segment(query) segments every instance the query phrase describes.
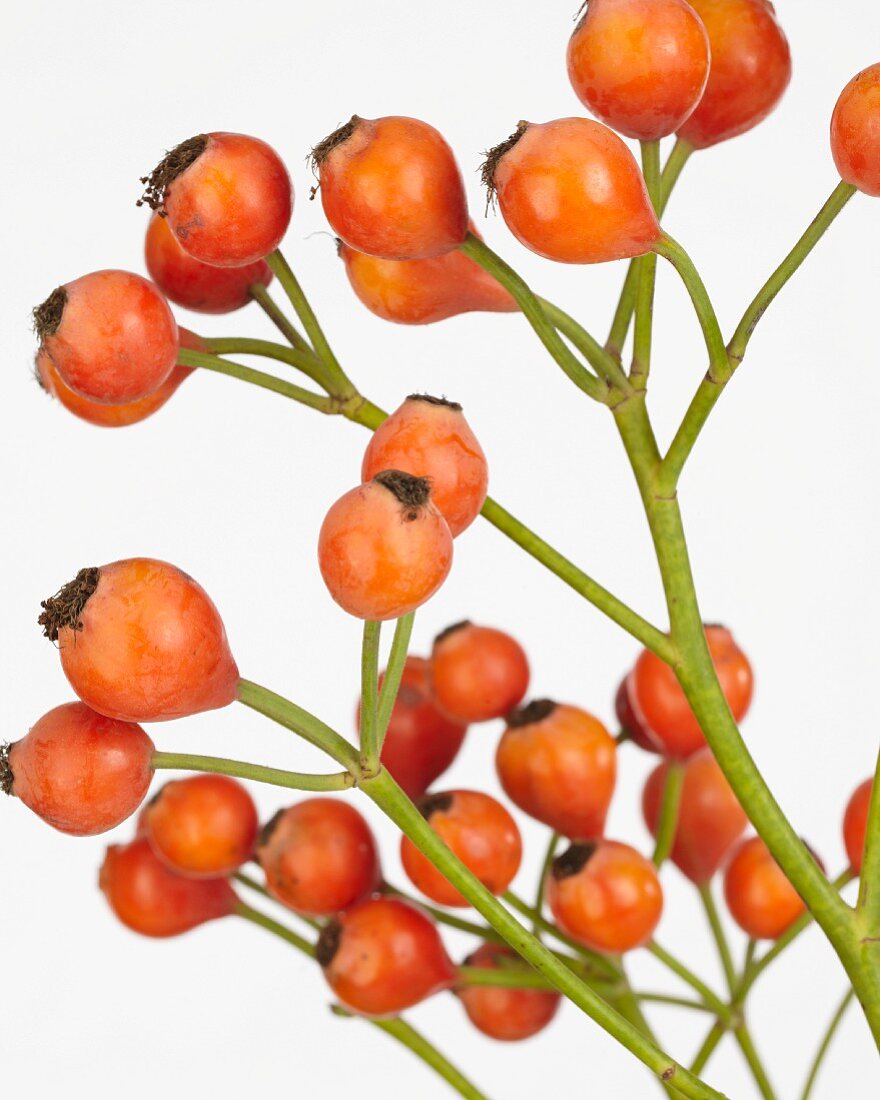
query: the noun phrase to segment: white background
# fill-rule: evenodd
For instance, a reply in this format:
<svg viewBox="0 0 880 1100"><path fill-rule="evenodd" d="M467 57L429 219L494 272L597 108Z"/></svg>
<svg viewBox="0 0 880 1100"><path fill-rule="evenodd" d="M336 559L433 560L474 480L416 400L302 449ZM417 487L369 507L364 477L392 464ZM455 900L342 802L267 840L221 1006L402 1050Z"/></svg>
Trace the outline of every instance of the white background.
<svg viewBox="0 0 880 1100"><path fill-rule="evenodd" d="M484 207L476 173L482 150L507 135L520 118L542 121L582 111L567 82L563 56L576 0L463 2L154 3L29 3L7 12L0 80L6 107L2 299L5 368L0 416L0 459L4 471L0 649L2 735L14 741L46 710L71 697L56 656L35 625L39 601L82 567L136 554L168 558L199 578L222 610L242 673L287 693L351 735L360 628L329 600L315 567L316 532L328 504L356 482L365 434L221 377L193 377L156 419L120 433L92 429L52 406L32 381L29 309L59 283L103 266L139 269L146 212L134 208L139 178L177 141L204 130L233 129L267 138L288 161L298 198L286 248L350 373L377 402L390 407L416 389L460 399L491 460L493 494L616 592L662 624L661 593L634 487L607 414L571 389L519 317L472 316L412 331L377 321L351 295L317 203L308 203L307 149L349 115L413 114L437 124L458 151L476 216ZM715 413L684 480L682 498L706 618L730 623L757 667L758 695L743 732L784 807L835 873L844 865L839 819L852 788L870 772L877 743L877 430L876 325L880 202L858 197L759 329L749 359ZM202 1096L384 1097L444 1098L445 1087L370 1027L331 1020L326 987L313 967L258 930L229 919L170 943L140 940L116 925L95 885L105 840L67 840L10 801L0 807L0 1056L4 1094L32 1098L86 1093L95 1099ZM880 13L868 0L808 4L779 0L795 59L795 80L780 110L754 133L693 158L666 223L694 254L729 332L758 285L797 237L836 182L826 135L836 94L857 70L879 59ZM453 577L416 623L416 649L424 651L436 630L464 616L511 629L530 649L534 692L587 706L610 723L613 689L637 645L481 522L459 541ZM570 1007L541 1039L516 1047L493 1045L472 1032L454 999L445 996L410 1013L497 1100L528 1100L558 1086L573 1095L628 1098L659 1095L639 1064ZM750 1016L782 1096L793 1096L845 980L830 950L812 931L757 988ZM289 767L320 768L318 755L241 707L150 729L161 749L232 755ZM667 440L704 368L704 352L682 288L663 270L651 402L661 437ZM604 335L623 270L552 267L524 251L494 216L485 235L538 288ZM854 1010L843 1028L817 1096L876 1096L880 1078L866 1027ZM661 939L721 985L694 893L670 867ZM637 804L648 761L626 748L609 833L647 846ZM498 728L475 728L447 783L496 789L491 759ZM652 1014L666 1047L687 1060L706 1024L666 1009ZM737 1100L754 1094L733 1045L723 1045L706 1076ZM268 334L268 323L253 309L225 319L182 318L208 334ZM521 818L530 852L517 886L530 894L544 832ZM400 880L394 835L378 822L388 877ZM652 961L636 957L631 966L643 986L668 982ZM284 802L271 791L257 791L265 815Z"/></svg>

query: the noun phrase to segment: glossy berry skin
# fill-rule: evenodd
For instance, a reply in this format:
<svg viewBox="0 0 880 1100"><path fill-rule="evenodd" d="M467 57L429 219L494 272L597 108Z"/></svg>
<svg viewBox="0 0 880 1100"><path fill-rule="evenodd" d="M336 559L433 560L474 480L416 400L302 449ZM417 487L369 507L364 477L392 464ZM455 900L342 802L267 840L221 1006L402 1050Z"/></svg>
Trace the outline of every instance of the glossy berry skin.
<svg viewBox="0 0 880 1100"><path fill-rule="evenodd" d="M36 355L35 366L37 380L45 392L55 399L68 411L80 419L96 426L112 428L126 427L147 419L167 403L185 379L193 373L193 368L176 365L168 377L157 390L140 399L120 404L107 404L84 397L69 387L57 372L51 359L43 349ZM198 351L206 351L207 347L201 338L185 329L178 328L180 347Z"/></svg>
<svg viewBox="0 0 880 1100"><path fill-rule="evenodd" d="M485 455L458 404L426 395L412 395L376 429L367 447L362 464L362 480L367 482L383 470L399 470L430 480L431 500L445 518L454 538L470 525L479 513L488 492L488 467Z"/></svg>
<svg viewBox="0 0 880 1100"><path fill-rule="evenodd" d="M349 247L373 256L394 260L430 259L452 251L463 242L468 230L467 204L461 175L450 147L440 133L427 123L410 117L392 116L371 120L356 117L316 147L312 156L320 178L320 194L324 212L334 232Z"/></svg>
<svg viewBox="0 0 880 1100"><path fill-rule="evenodd" d="M179 935L209 921L234 914L238 902L227 878L199 879L185 877L170 870L154 853L146 837L140 837L128 845L109 847L100 873L99 885L116 916L129 929L142 935L155 938L165 938Z"/></svg>
<svg viewBox="0 0 880 1100"><path fill-rule="evenodd" d="M51 826L69 835L90 836L112 829L132 815L142 803L152 779L151 757L155 747L141 726L104 717L81 703L70 703L55 708L42 717L22 739L10 746L6 766L0 761L0 787L19 798L25 805Z"/></svg>
<svg viewBox="0 0 880 1100"><path fill-rule="evenodd" d="M293 208L293 195L289 175L280 157L268 144L256 138L235 133L217 132L191 138L170 152L150 178L144 180L148 189L143 200L166 216L170 228L183 249L198 261L220 267L238 267L256 263L279 246L288 228Z"/></svg>
<svg viewBox="0 0 880 1100"><path fill-rule="evenodd" d="M624 677L618 687L614 703L615 715L622 731L626 732L632 742L645 751L654 754L663 754L663 748L661 744L649 730L641 724L629 702L628 677Z"/></svg>
<svg viewBox="0 0 880 1100"><path fill-rule="evenodd" d="M177 325L166 300L154 284L136 274L117 270L102 270L81 277L57 289L35 312L35 322L42 349L66 384L78 394L95 401L118 404L143 398L159 389L175 367L179 345Z"/></svg>
<svg viewBox="0 0 880 1100"><path fill-rule="evenodd" d="M477 791L456 790L447 793L431 795L421 801L418 807L435 832L491 893L499 895L507 889L518 872L522 856L522 842L518 827L506 808L489 795ZM421 893L436 903L451 907L468 907L469 903L439 870L435 868L407 837L403 836L401 842L401 858L404 870L412 883Z"/></svg>
<svg viewBox="0 0 880 1100"><path fill-rule="evenodd" d="M437 708L430 690L430 661L410 655L406 661L399 689L381 752L381 762L412 801L418 800L451 765L459 753L467 731L467 725L452 720Z"/></svg>
<svg viewBox="0 0 880 1100"><path fill-rule="evenodd" d="M843 833L845 846L852 870L857 874L861 873L870 803L874 780L868 779L855 790L846 808L843 825Z"/></svg>
<svg viewBox="0 0 880 1100"><path fill-rule="evenodd" d="M381 872L375 840L366 821L348 802L332 798L314 798L305 800L277 814L264 829L257 846L257 858L266 876L267 887L274 897L297 912L315 917L327 917L349 908L377 890L381 882Z"/></svg>
<svg viewBox="0 0 880 1100"><path fill-rule="evenodd" d="M222 775L206 774L192 776L167 783L147 806L144 816L145 831L155 852L172 870L190 877L208 878L229 875L239 869L252 855L259 827L256 807L246 788L234 779Z"/></svg>
<svg viewBox="0 0 880 1100"><path fill-rule="evenodd" d="M880 64L875 64L858 74L845 88L838 99L831 121L831 142L835 165L843 180L871 196L880 196Z"/></svg>
<svg viewBox="0 0 880 1100"><path fill-rule="evenodd" d="M645 945L651 938L659 922L663 907L663 895L656 869L652 863L629 845L609 840L597 840L573 846L555 860L549 873L546 886L547 901L558 924L568 934L593 950L611 954L619 954Z"/></svg>
<svg viewBox="0 0 880 1100"><path fill-rule="evenodd" d="M362 303L373 313L384 320L406 325L425 325L472 311L513 312L519 308L507 290L474 261L457 250L430 259L412 260L390 260L368 255L339 241L338 251L353 290ZM471 221L468 229L479 237Z"/></svg>
<svg viewBox="0 0 880 1100"><path fill-rule="evenodd" d="M134 558L83 571L45 604L40 621L50 639L57 642L63 670L79 698L101 714L127 721L163 721L225 706L235 699L239 676L218 611L202 588L193 579L174 566L154 559Z"/></svg>
<svg viewBox="0 0 880 1100"><path fill-rule="evenodd" d="M602 122L628 137L644 141L655 141L675 132L693 112L703 93L709 73L709 41L703 23L686 0L591 0L568 45L568 76L580 101Z"/></svg>
<svg viewBox="0 0 880 1100"><path fill-rule="evenodd" d="M317 948L317 957L327 981L337 998L352 1011L370 1017L392 1016L454 985L455 969L445 950L435 924L421 909L403 900L382 897L366 900L342 913L322 931Z"/></svg>
<svg viewBox="0 0 880 1100"><path fill-rule="evenodd" d="M693 755L684 765L684 776L675 837L671 858L685 876L697 885L704 885L714 876L747 826L749 820L708 747ZM669 765L662 762L649 776L644 787L642 802L643 815L652 835L656 834Z"/></svg>
<svg viewBox="0 0 880 1100"><path fill-rule="evenodd" d="M745 133L760 123L775 109L791 79L791 55L786 37L776 18L774 6L767 0L689 0L704 24L710 41L711 59L708 83L700 103L678 132L680 137L697 149L703 149Z"/></svg>
<svg viewBox="0 0 880 1100"><path fill-rule="evenodd" d="M543 257L563 263L591 264L637 256L650 252L662 234L649 199L642 174L630 150L618 136L601 124L584 118L566 118L543 124L522 124L516 135L491 154L484 169L484 179L494 194L507 225L522 244Z"/></svg>
<svg viewBox="0 0 880 1100"><path fill-rule="evenodd" d="M628 696L631 707L641 725L650 730L663 747L666 755L679 759L685 759L705 746L705 739L696 718L671 668L646 649L638 659L628 681ZM753 692L753 674L748 658L737 645L730 631L721 626L711 625L705 628L706 638L720 683L735 720L739 722L749 710Z"/></svg>
<svg viewBox="0 0 880 1100"><path fill-rule="evenodd" d="M460 721L479 722L505 716L521 702L528 690L530 671L526 653L515 639L503 631L467 622L463 622L447 629L435 639L432 654L431 673L432 691L437 704L446 714Z"/></svg>
<svg viewBox="0 0 880 1100"><path fill-rule="evenodd" d="M250 288L255 284L269 285L273 276L268 264L262 259L239 267L219 267L201 262L184 250L170 227L168 219L154 213L149 223L145 240L145 263L150 276L169 300L184 308L207 314L226 314L247 305L251 300Z"/></svg>
<svg viewBox="0 0 880 1100"><path fill-rule="evenodd" d="M432 501L427 481L396 471L386 471L342 496L329 510L320 531L318 551L320 570L331 596L347 612L361 619L379 621L399 618L425 603L439 589L452 567L453 541L448 525Z"/></svg>
<svg viewBox="0 0 880 1100"><path fill-rule="evenodd" d="M540 700L511 715L496 752L496 767L504 792L523 811L569 838L593 838L602 834L616 779L616 743L599 720L579 708Z"/></svg>
<svg viewBox="0 0 880 1100"><path fill-rule="evenodd" d="M550 991L466 985L456 991L471 1023L482 1033L495 1040L506 1042L523 1041L540 1032L552 1022L560 1005L561 995ZM466 961L466 966L484 969L497 969L518 959L514 951L505 946L484 942Z"/></svg>
<svg viewBox="0 0 880 1100"><path fill-rule="evenodd" d="M807 909L793 886L776 863L760 837L750 837L737 847L726 869L724 880L725 897L731 916L747 935L756 939L777 940Z"/></svg>

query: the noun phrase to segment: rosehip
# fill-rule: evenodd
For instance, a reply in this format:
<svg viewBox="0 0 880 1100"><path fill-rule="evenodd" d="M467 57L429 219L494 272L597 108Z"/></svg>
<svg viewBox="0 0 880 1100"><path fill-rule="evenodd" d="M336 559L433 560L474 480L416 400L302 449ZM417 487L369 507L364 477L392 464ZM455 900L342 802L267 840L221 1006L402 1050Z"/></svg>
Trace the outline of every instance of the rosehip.
<svg viewBox="0 0 880 1100"><path fill-rule="evenodd" d="M628 676L621 681L616 694L614 703L615 715L622 731L626 733L631 741L645 751L655 754L661 754L663 750L662 746L648 729L642 725L635 714L629 701L628 684Z"/></svg>
<svg viewBox="0 0 880 1100"><path fill-rule="evenodd" d="M831 121L831 143L835 164L843 180L869 195L880 196L880 64L875 64L858 74L845 88L838 99Z"/></svg>
<svg viewBox="0 0 880 1100"><path fill-rule="evenodd" d="M659 922L663 907L663 893L656 869L652 863L629 845L609 840L596 840L574 845L554 860L547 881L547 901L560 927L571 936L595 951L618 954L643 946L650 940Z"/></svg>
<svg viewBox="0 0 880 1100"><path fill-rule="evenodd" d="M207 594L193 579L169 563L137 557L97 568L83 569L54 596L44 601L39 622L49 640L57 641L64 673L81 700L104 715L128 721L161 721L222 707L234 701L239 677L220 616Z"/></svg>
<svg viewBox="0 0 880 1100"><path fill-rule="evenodd" d="M335 234L352 248L367 254L393 260L429 259L451 251L464 242L468 229L467 204L461 175L452 151L440 133L428 124L413 118L394 116L371 120L354 117L313 149L312 158L320 180L320 192L324 212Z"/></svg>
<svg viewBox="0 0 880 1100"><path fill-rule="evenodd" d="M436 779L450 767L458 754L467 731L467 726L454 721L439 711L430 693L430 663L423 658L409 656L406 661L400 685L381 752L381 762L412 801L421 798ZM356 726L360 729L359 714Z"/></svg>
<svg viewBox="0 0 880 1100"><path fill-rule="evenodd" d="M145 242L145 261L150 276L166 296L178 305L194 311L210 314L223 314L239 309L251 301L250 289L255 284L268 285L272 279L271 269L263 259L239 267L219 267L201 262L184 250L169 225L168 219L155 213L149 222Z"/></svg>
<svg viewBox="0 0 880 1100"><path fill-rule="evenodd" d="M602 834L616 779L616 742L597 718L576 707L539 699L511 715L496 752L496 768L504 791L519 808L563 835L572 838L592 838Z"/></svg>
<svg viewBox="0 0 880 1100"><path fill-rule="evenodd" d="M526 654L514 638L499 630L463 621L448 628L434 640L431 665L431 684L435 700L443 712L460 721L479 722L504 716L521 702L528 688L530 672Z"/></svg>
<svg viewBox="0 0 880 1100"><path fill-rule="evenodd" d="M0 751L0 788L16 796L30 809L54 828L71 835L90 836L112 829L133 814L142 803L152 779L151 759L154 749L152 741L140 726L102 716L81 703L71 703L55 708L42 717L23 738Z"/></svg>
<svg viewBox="0 0 880 1100"><path fill-rule="evenodd" d="M500 1041L521 1041L529 1038L547 1027L555 1016L561 1001L560 995L552 991L471 985L458 987L456 992L471 1022L483 1034ZM483 969L500 969L505 962L517 959L516 953L506 946L485 943L466 959L465 965Z"/></svg>
<svg viewBox="0 0 880 1100"><path fill-rule="evenodd" d="M146 838L142 837L125 846L111 846L108 850L100 873L99 884L116 916L129 929L145 936L163 938L181 934L209 921L231 915L236 911L238 900L227 878L195 879L175 874L156 856Z"/></svg>
<svg viewBox="0 0 880 1100"><path fill-rule="evenodd" d="M714 875L748 824L748 819L711 752L708 747L691 756L684 765L684 776L674 843L670 857L685 876L698 885L706 884ZM668 763L660 763L649 776L644 788L642 801L643 815L652 835L656 834L669 767Z"/></svg>
<svg viewBox="0 0 880 1100"><path fill-rule="evenodd" d="M319 535L319 562L322 576L333 599L349 613L361 619L384 620L398 618L419 607L437 591L450 571L453 551L452 537L447 523L431 499L429 480L394 470L385 470L339 499L327 513Z"/></svg>
<svg viewBox="0 0 880 1100"><path fill-rule="evenodd" d="M377 898L364 901L343 913L323 928L317 944L317 959L333 992L346 1007L359 1014L374 1017L392 1016L454 985L456 973L433 922L422 910L402 900L391 898Z"/></svg>
<svg viewBox="0 0 880 1100"><path fill-rule="evenodd" d="M732 917L747 935L755 939L778 939L806 910L804 903L789 880L775 861L761 838L756 836L745 840L736 849L726 869L724 881L725 898Z"/></svg>
<svg viewBox="0 0 880 1100"><path fill-rule="evenodd" d="M290 178L280 157L268 144L256 138L232 133L217 132L190 138L169 151L149 177L141 178L147 189L138 205L145 203L168 220L170 229L187 253L203 263L221 267L239 267L257 262L278 247L287 230L292 212L293 196Z"/></svg>
<svg viewBox="0 0 880 1100"><path fill-rule="evenodd" d="M868 817L873 786L873 779L868 779L855 790L846 808L843 825L843 831L845 847L853 872L857 874L861 873Z"/></svg>
<svg viewBox="0 0 880 1100"><path fill-rule="evenodd" d="M655 141L675 132L693 112L703 93L709 73L709 41L703 23L686 0L591 0L568 45L568 75L578 98L597 118L626 136L644 141Z"/></svg>
<svg viewBox="0 0 880 1100"><path fill-rule="evenodd" d="M191 877L206 878L230 875L251 857L259 827L257 811L252 798L241 783L224 775L203 774L167 783L147 806L144 816L144 831L157 855L175 872Z"/></svg>
<svg viewBox="0 0 880 1100"><path fill-rule="evenodd" d="M462 411L461 405L440 398L417 394L411 396L377 428L367 446L362 465L362 479L367 482L383 470L401 470L429 481L432 501L445 518L454 537L467 528L478 515L487 495L488 471L486 458Z"/></svg>
<svg viewBox="0 0 880 1100"><path fill-rule="evenodd" d="M522 844L518 826L503 805L489 795L473 791L457 790L446 793L430 795L419 803L419 809L432 828L448 847L482 883L492 894L502 894L509 886L519 869L522 855ZM404 869L411 882L421 893L439 904L451 907L466 907L470 904L448 880L419 850L407 836L401 838L401 858Z"/></svg>
<svg viewBox="0 0 880 1100"><path fill-rule="evenodd" d="M138 275L119 270L102 270L81 277L56 289L34 312L35 329L43 352L48 355L61 378L75 392L94 401L118 404L138 400L158 390L170 375L176 363L179 345L177 326L166 300L152 283Z"/></svg>
<svg viewBox="0 0 880 1100"><path fill-rule="evenodd" d="M651 731L669 757L684 759L705 746L705 739L695 716L671 668L649 650L644 650L638 659L628 681L628 699L639 723ZM730 631L719 625L705 626L706 638L715 669L734 719L739 722L749 710L753 692L753 674L748 658L737 645Z"/></svg>
<svg viewBox="0 0 880 1100"><path fill-rule="evenodd" d="M471 311L511 312L519 309L507 290L474 261L456 249L431 259L411 260L390 260L368 255L338 240L338 251L355 294L368 309L382 319L402 324L429 324ZM469 231L479 236L473 224L469 223Z"/></svg>
<svg viewBox="0 0 880 1100"><path fill-rule="evenodd" d="M761 122L775 109L791 79L791 58L788 42L776 18L773 4L765 0L689 0L703 22L709 37L711 59L708 83L700 103L679 131L679 136L697 149L702 149L745 133Z"/></svg>
<svg viewBox="0 0 880 1100"><path fill-rule="evenodd" d="M263 829L257 847L257 858L265 874L267 887L274 897L295 911L317 917L329 916L349 908L378 889L382 879L376 845L369 826L360 814L346 802L331 798L315 798L306 800L277 814Z"/></svg>
<svg viewBox="0 0 880 1100"><path fill-rule="evenodd" d="M566 118L543 124L520 123L514 135L491 151L483 167L483 181L499 205L506 224L521 243L544 258L566 263L597 263L642 255L650 251L662 235L640 169L625 143L605 126L584 118Z"/></svg>

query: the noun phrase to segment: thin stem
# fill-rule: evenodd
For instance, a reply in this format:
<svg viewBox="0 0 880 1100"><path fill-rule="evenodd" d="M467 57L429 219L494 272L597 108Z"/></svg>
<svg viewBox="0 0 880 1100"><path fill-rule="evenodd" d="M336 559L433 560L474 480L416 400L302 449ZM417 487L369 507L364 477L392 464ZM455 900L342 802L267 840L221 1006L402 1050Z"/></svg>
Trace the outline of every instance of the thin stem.
<svg viewBox="0 0 880 1100"><path fill-rule="evenodd" d="M280 250L275 250L266 257L267 262L275 275L297 314L318 357L323 363L336 386L335 395L344 398L353 397L357 391L346 375L332 350L312 308L292 270Z"/></svg>
<svg viewBox="0 0 880 1100"><path fill-rule="evenodd" d="M880 935L880 755L878 755L868 812L859 890L857 905L857 913L861 924L864 937L875 937Z"/></svg>
<svg viewBox="0 0 880 1100"><path fill-rule="evenodd" d="M747 1025L744 1023L734 1029L734 1035L752 1074L763 1100L776 1100L776 1095L753 1041Z"/></svg>
<svg viewBox="0 0 880 1100"><path fill-rule="evenodd" d="M472 986L517 989L529 989L551 991L555 988L548 979L536 971L522 966L508 969L462 966L457 969L457 984L461 986Z"/></svg>
<svg viewBox="0 0 880 1100"><path fill-rule="evenodd" d="M691 1072L698 1075L702 1072L717 1047L725 1035L726 1027L717 1021L710 1030L690 1065Z"/></svg>
<svg viewBox="0 0 880 1100"><path fill-rule="evenodd" d="M315 949L314 945L296 932L267 915L239 900L234 910L237 915L266 930L277 936L296 948L309 957L315 959Z"/></svg>
<svg viewBox="0 0 880 1100"><path fill-rule="evenodd" d="M266 286L261 283L255 283L249 288L251 297L259 304L268 317L281 333L295 349L313 355L313 350L308 342L286 315L278 306L270 295Z"/></svg>
<svg viewBox="0 0 880 1100"><path fill-rule="evenodd" d="M423 900L415 898L408 894L387 883L383 883L381 889L384 894L405 900L415 905L432 916L434 920L443 925L475 936L485 941L504 945L504 939L494 929L487 925L479 924L457 916L445 910L426 904Z"/></svg>
<svg viewBox="0 0 880 1100"><path fill-rule="evenodd" d="M534 906L534 911L538 918L543 918L544 902L547 878L560 841L560 835L554 831L550 837L540 871ZM541 928L537 918L533 923L533 933L537 938L541 939Z"/></svg>
<svg viewBox="0 0 880 1100"><path fill-rule="evenodd" d="M667 768L656 834L655 847L652 859L658 870L669 857L673 848L677 831L679 811L684 783L684 764L678 761L670 761Z"/></svg>
<svg viewBox="0 0 880 1100"><path fill-rule="evenodd" d="M594 400L605 403L607 399L607 391L603 382L589 371L572 353L549 320L539 301L523 279L503 260L473 233L469 233L460 248L463 253L475 261L511 293L528 321L551 356L575 385Z"/></svg>
<svg viewBox="0 0 880 1100"><path fill-rule="evenodd" d="M532 936L452 853L383 768L377 776L362 780L361 788L409 838L430 861L504 938L509 945L570 1000L653 1071L661 1081L672 1083L684 1095L695 1100L716 1099L721 1095L696 1078L662 1051Z"/></svg>
<svg viewBox="0 0 880 1100"><path fill-rule="evenodd" d="M339 411L333 400L328 396L316 394L292 383L217 356L180 347L178 354L178 364L185 366L204 369L229 376L277 393L325 414L330 415Z"/></svg>
<svg viewBox="0 0 880 1100"><path fill-rule="evenodd" d="M654 252L639 258L637 262L638 282L635 312L635 329L633 358L630 378L639 389L646 388L651 362L651 350L653 330L653 316L657 258ZM655 209L658 214L661 201L660 160L660 141L641 142L643 172L649 196Z"/></svg>
<svg viewBox="0 0 880 1100"><path fill-rule="evenodd" d="M327 775L295 772L260 766L235 760L208 756L160 752L156 751L151 758L151 767L155 770L178 770L220 774L295 790L325 792L346 790L353 787L355 780L349 771Z"/></svg>
<svg viewBox="0 0 880 1100"><path fill-rule="evenodd" d="M611 386L616 386L624 393L629 393L631 389L629 380L619 363L610 356L590 333L576 320L560 308L542 297L536 297L548 319L558 330L594 367L599 375Z"/></svg>
<svg viewBox="0 0 880 1100"><path fill-rule="evenodd" d="M656 941L652 941L646 948L654 957L679 977L697 993L705 1004L723 1021L730 1022L731 1014L729 1007L695 974L682 962L659 945Z"/></svg>
<svg viewBox="0 0 880 1100"><path fill-rule="evenodd" d="M849 988L835 1012L827 1028L810 1069L801 1096L801 1100L809 1100L818 1077L823 1062L838 1029L855 995L853 990Z"/></svg>
<svg viewBox="0 0 880 1100"><path fill-rule="evenodd" d="M379 696L376 722L377 726L376 733L378 754L380 758L382 748L398 693L406 661L416 613L412 612L397 620L387 663Z"/></svg>
<svg viewBox="0 0 880 1100"><path fill-rule="evenodd" d="M243 354L268 358L282 362L300 371L327 391L331 392L330 380L324 367L311 351L306 352L269 341L240 337L203 337L209 352L216 355Z"/></svg>
<svg viewBox="0 0 880 1100"><path fill-rule="evenodd" d="M579 955L600 973L604 974L609 979L618 979L621 971L611 956L604 956L592 951L565 933L554 924L547 920L511 891L507 891L502 896L503 901L514 910L531 921L536 930L551 936Z"/></svg>
<svg viewBox="0 0 880 1100"><path fill-rule="evenodd" d="M267 888L241 871L232 874L230 878L236 882L257 893L275 904L284 908L286 912L292 914L298 920L318 932L323 926L321 922L302 913L291 910L271 894Z"/></svg>
<svg viewBox="0 0 880 1100"><path fill-rule="evenodd" d="M366 772L372 773L378 770L379 762L379 751L377 723L378 675L378 662L381 622L368 620L364 622L361 669L360 743L363 767Z"/></svg>
<svg viewBox="0 0 880 1100"><path fill-rule="evenodd" d="M699 885L698 890L702 903L720 959L729 991L733 994L737 979L736 970L730 948L713 895L710 882Z"/></svg>
<svg viewBox="0 0 880 1100"><path fill-rule="evenodd" d="M636 991L634 995L639 1002L684 1008L713 1016L714 1018L715 1013L713 1008L699 1000L656 993Z"/></svg>

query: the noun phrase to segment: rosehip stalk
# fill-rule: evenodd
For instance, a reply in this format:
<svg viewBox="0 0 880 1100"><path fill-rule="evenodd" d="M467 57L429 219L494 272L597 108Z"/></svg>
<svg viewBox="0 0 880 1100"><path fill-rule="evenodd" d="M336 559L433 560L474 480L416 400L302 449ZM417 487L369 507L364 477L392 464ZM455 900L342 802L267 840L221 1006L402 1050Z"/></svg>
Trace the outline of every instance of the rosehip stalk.
<svg viewBox="0 0 880 1100"><path fill-rule="evenodd" d="M669 764L664 786L654 852L652 858L658 870L669 857L675 840L684 779L684 763L672 760Z"/></svg>

